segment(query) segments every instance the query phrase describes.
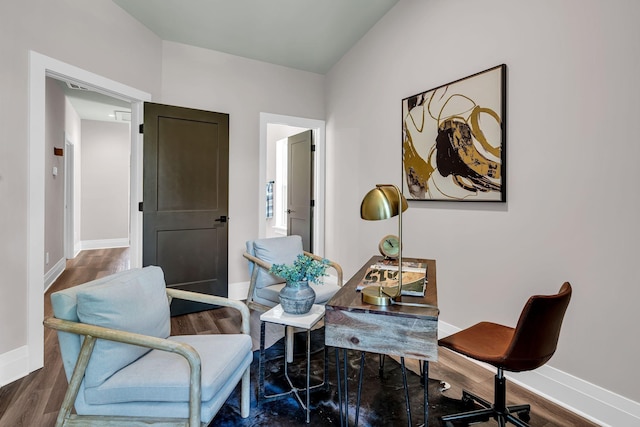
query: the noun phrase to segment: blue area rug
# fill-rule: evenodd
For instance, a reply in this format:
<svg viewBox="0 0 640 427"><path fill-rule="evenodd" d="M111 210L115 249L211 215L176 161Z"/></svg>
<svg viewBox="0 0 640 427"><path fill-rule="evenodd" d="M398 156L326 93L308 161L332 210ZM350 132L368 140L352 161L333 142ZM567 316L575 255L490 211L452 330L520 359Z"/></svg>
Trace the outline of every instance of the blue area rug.
<svg viewBox="0 0 640 427"><path fill-rule="evenodd" d="M379 355L366 353L358 426L407 426L407 418L401 366L391 358L386 357L382 377L379 370ZM240 418L239 397L239 386L232 394L208 427L247 426L300 426L306 423L306 414L293 395L274 401L257 403L259 359L259 351L255 351L251 369L251 383L252 387L250 416L246 419ZM310 399L310 425L340 425L334 348L328 347L328 387L312 391ZM283 339L266 350L265 379L267 395L289 390L284 376ZM439 380L429 380L429 426L441 426L439 416L466 410L460 400L451 399L441 394ZM407 381L409 389L412 425L418 426L423 424L423 389L420 376L407 369ZM305 384L306 364L305 354L306 342L306 333L300 333L295 336L295 352L293 364L289 364L289 377L298 388ZM324 350L324 329L312 331L311 385L321 383L323 378ZM349 408L350 426L355 424L356 398L361 352L348 351Z"/></svg>

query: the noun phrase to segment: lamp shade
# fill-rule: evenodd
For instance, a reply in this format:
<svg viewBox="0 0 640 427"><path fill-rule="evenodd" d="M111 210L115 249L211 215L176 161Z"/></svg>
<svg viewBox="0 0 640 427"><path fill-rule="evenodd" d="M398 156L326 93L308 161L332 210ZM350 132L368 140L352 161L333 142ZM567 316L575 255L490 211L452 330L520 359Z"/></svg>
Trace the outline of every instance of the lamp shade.
<svg viewBox="0 0 640 427"><path fill-rule="evenodd" d="M361 203L361 218L367 220L379 220L391 218L399 214L401 205L403 213L408 207L407 199L401 193L396 186L388 184L377 185L377 186L366 194Z"/></svg>

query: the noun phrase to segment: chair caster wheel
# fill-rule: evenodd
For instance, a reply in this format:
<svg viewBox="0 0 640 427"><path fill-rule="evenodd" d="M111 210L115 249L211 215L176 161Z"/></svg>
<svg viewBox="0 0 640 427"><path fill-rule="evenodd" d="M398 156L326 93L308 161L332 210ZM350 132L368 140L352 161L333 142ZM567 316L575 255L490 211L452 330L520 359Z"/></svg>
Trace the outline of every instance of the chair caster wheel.
<svg viewBox="0 0 640 427"><path fill-rule="evenodd" d="M474 402L473 398L465 394L463 394L461 401L465 407L470 408L474 406Z"/></svg>
<svg viewBox="0 0 640 427"><path fill-rule="evenodd" d="M530 412L528 411L525 411L518 413L518 418L524 422L527 423L530 421Z"/></svg>

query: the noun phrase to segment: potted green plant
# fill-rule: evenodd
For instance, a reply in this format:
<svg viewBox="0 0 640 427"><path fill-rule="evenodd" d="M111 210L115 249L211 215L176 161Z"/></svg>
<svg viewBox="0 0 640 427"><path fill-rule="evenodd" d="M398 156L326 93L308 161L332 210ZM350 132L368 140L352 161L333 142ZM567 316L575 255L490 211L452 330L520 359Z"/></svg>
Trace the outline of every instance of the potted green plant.
<svg viewBox="0 0 640 427"><path fill-rule="evenodd" d="M284 312L291 314L305 314L309 312L315 300L316 296L315 291L309 286L309 282L313 282L318 284L322 283L322 278L327 275L326 270L330 261L323 259L320 261L301 253L291 265L279 264L273 264L269 271L273 274L284 279L286 283L279 293L280 301L283 308Z"/></svg>

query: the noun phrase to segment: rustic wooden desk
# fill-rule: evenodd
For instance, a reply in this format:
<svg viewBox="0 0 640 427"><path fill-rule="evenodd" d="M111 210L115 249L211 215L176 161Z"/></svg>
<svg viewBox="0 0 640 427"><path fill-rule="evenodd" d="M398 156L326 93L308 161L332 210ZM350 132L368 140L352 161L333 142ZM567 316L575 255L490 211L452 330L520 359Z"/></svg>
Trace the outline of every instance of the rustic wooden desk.
<svg viewBox="0 0 640 427"><path fill-rule="evenodd" d="M360 292L355 289L364 276L368 267L383 258L379 256L374 256L364 264L360 270L341 288L325 306L325 345L336 347L336 356L338 360L338 348L347 349L422 360L425 385L428 378L428 361L437 361L438 350L437 339L438 320L436 274L436 260L424 260L427 264L427 288L424 297L402 296L401 302L425 304L432 307L422 307L402 305L378 306L363 303ZM426 427L428 420L428 387L424 386L424 418ZM345 402L348 401L347 380L344 384ZM347 403L345 403L345 419L348 425ZM403 261L418 261L414 258L403 258ZM341 390L340 375L338 371L338 386ZM347 379L345 370L343 378ZM340 365L336 359L338 370Z"/></svg>

